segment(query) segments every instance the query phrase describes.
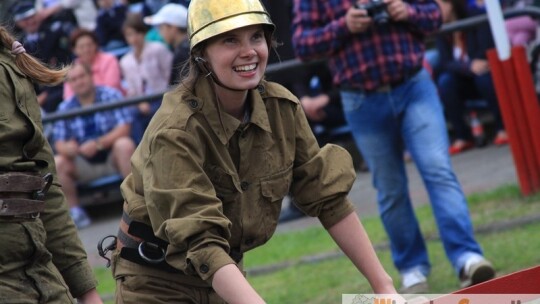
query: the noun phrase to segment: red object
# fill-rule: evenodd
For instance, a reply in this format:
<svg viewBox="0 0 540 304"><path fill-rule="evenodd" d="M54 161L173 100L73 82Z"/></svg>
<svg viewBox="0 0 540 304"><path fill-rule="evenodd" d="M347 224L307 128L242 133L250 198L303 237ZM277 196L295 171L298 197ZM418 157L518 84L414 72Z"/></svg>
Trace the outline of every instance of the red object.
<svg viewBox="0 0 540 304"><path fill-rule="evenodd" d="M536 296L540 295L540 266L534 267L516 272L500 277L466 288L457 291L453 294L532 294L530 295L536 294Z"/></svg>
<svg viewBox="0 0 540 304"><path fill-rule="evenodd" d="M478 136L483 136L484 134L484 130L482 125L480 121L477 116L477 113L474 111L473 110L470 114L470 123L473 136L477 137Z"/></svg>
<svg viewBox="0 0 540 304"><path fill-rule="evenodd" d="M500 61L497 56L496 50L492 49L487 52L489 62L502 116L507 134L515 165L522 194L529 195L540 191L540 131L540 108L537 97L525 50L522 46L512 47L512 55L508 60Z"/></svg>
<svg viewBox="0 0 540 304"><path fill-rule="evenodd" d="M453 293L436 298L431 303L438 303L443 304L450 303L454 304L457 303L461 304L470 303L486 304L511 303L523 303L540 298L540 265L532 268L522 270L506 275L466 288L457 291ZM506 301L510 299L519 299L519 301ZM462 297L455 297L458 295L465 295ZM491 299L490 301L485 301L486 298ZM455 300L461 300L458 302Z"/></svg>
<svg viewBox="0 0 540 304"><path fill-rule="evenodd" d="M458 154L474 147L474 143L469 141L466 141L462 143L464 144L457 145L456 143L452 144L449 148L449 154L452 155Z"/></svg>

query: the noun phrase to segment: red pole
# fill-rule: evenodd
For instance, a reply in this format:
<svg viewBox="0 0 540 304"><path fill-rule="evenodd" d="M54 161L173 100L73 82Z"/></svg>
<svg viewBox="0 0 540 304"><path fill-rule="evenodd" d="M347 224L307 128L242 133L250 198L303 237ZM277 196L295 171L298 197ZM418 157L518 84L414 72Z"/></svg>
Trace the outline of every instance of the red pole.
<svg viewBox="0 0 540 304"><path fill-rule="evenodd" d="M529 170L533 170L536 172L536 176L540 176L540 106L536 92L526 53L525 48L520 46L512 48L512 61L513 61L520 90L522 106L524 110L525 114L524 118L530 135L530 140L528 144L530 145L533 152L532 168ZM536 192L540 190L540 179L532 180L533 191Z"/></svg>
<svg viewBox="0 0 540 304"><path fill-rule="evenodd" d="M519 93L519 87L511 60L499 61L496 50L492 49L487 51L487 54L501 113L506 131L509 137L509 142L515 165L521 190L523 195L527 195L531 194L533 190L531 183L530 161L528 162L532 153L528 151L525 144L528 140L528 132L522 122L523 112L519 105L520 94Z"/></svg>

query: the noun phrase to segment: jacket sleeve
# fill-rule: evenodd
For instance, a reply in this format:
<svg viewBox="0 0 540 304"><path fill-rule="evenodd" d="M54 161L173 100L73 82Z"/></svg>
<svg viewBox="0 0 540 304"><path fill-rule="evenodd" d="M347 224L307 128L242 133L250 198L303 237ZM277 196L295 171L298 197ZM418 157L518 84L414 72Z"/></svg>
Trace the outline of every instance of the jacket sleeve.
<svg viewBox="0 0 540 304"><path fill-rule="evenodd" d="M47 235L46 247L51 252L52 256L53 262L60 272L74 297L78 297L91 289L95 288L97 284L94 277L92 270L87 260L87 254L78 235L78 232L70 216L67 204L58 182L51 148L47 142L35 158L46 160L49 165L46 169L42 170L41 174L53 173L54 177L54 182L46 196L46 210L41 215Z"/></svg>
<svg viewBox="0 0 540 304"><path fill-rule="evenodd" d="M91 268L87 260L87 256L73 221L70 216L67 204L58 182L52 150L43 133L43 129L40 118L40 110L30 81L23 81L17 89L27 91L21 94L24 98L29 113L27 117L34 130L33 142L31 146L39 147L31 158L39 163L48 164L40 169L41 176L49 173L53 174L53 184L45 196L45 211L41 213L40 217L46 231L47 236L45 245L52 256L52 261L60 272L74 297L78 297L89 290L96 287L96 282Z"/></svg>
<svg viewBox="0 0 540 304"><path fill-rule="evenodd" d="M356 175L351 157L346 150L336 145L329 144L320 149L312 133L302 108L298 105L296 115L296 154L293 172L293 182L291 188L291 192L300 209L308 215L318 217L324 227L328 229L355 210L354 205L346 198L354 182Z"/></svg>
<svg viewBox="0 0 540 304"><path fill-rule="evenodd" d="M226 265L235 263L228 254L230 248L229 244L231 223L223 213L222 202L217 198L213 185L203 169L204 157L204 145L192 135L197 131L187 131L176 129L165 129L158 132L150 147L149 159L145 161L143 180L146 206L152 227L156 236L168 241L170 245L167 251L167 261L173 266L188 274L197 275L210 283L214 273L220 268Z"/></svg>
<svg viewBox="0 0 540 304"><path fill-rule="evenodd" d="M351 34L346 25L345 20L345 14L347 9L348 1L342 1L344 4L337 7L328 7L326 1L314 1L294 0L294 17L292 23L292 40L296 54L301 60L309 60L331 55L336 51L341 49L344 41L350 38ZM330 19L328 15L328 8L339 18Z"/></svg>

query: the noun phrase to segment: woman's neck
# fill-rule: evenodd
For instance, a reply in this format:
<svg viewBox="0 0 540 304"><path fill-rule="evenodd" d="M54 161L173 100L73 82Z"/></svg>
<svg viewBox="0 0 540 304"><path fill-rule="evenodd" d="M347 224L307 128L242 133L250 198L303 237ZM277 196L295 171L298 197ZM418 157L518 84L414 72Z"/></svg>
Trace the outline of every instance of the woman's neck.
<svg viewBox="0 0 540 304"><path fill-rule="evenodd" d="M227 113L241 121L244 119L245 109L248 91L234 91L226 89L215 84L216 95L222 109Z"/></svg>

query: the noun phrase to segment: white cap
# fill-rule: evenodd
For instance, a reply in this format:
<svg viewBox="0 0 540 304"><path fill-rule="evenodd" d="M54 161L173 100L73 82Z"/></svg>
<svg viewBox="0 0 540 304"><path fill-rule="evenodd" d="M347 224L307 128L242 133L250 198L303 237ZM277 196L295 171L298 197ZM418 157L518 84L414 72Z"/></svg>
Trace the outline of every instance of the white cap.
<svg viewBox="0 0 540 304"><path fill-rule="evenodd" d="M185 6L178 4L170 3L165 5L155 14L144 18L144 22L147 24L152 25L169 24L181 28L187 28L187 9Z"/></svg>

